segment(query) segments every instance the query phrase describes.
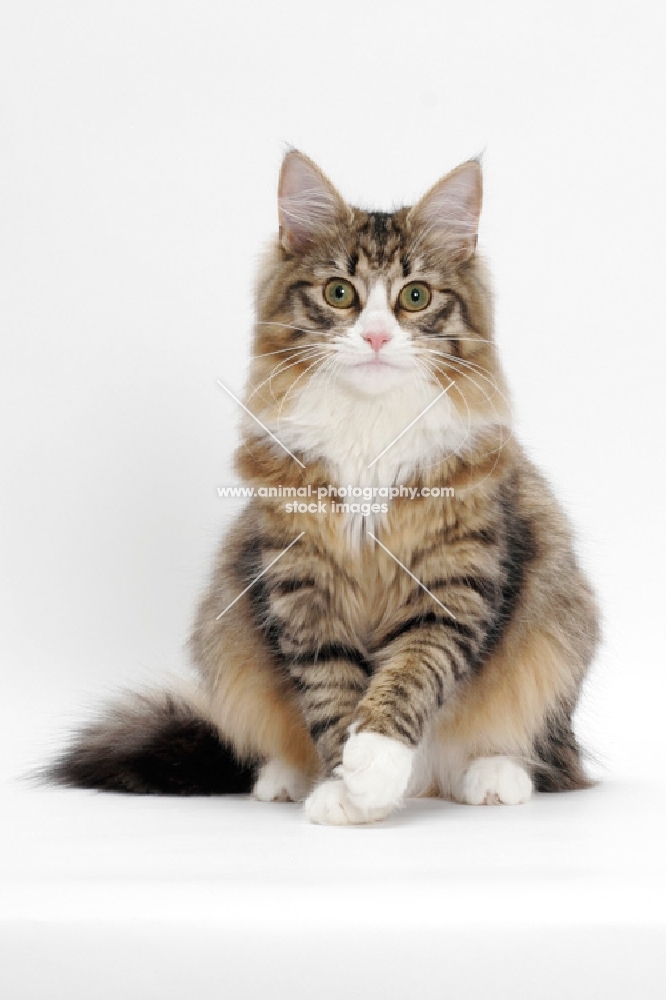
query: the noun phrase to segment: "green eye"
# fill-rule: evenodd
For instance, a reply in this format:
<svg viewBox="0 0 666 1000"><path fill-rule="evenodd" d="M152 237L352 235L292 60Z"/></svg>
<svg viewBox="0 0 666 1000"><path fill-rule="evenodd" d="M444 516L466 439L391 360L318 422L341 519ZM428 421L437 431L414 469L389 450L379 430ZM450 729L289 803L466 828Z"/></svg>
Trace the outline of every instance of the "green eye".
<svg viewBox="0 0 666 1000"><path fill-rule="evenodd" d="M343 279L332 279L326 285L324 289L324 296L327 303L336 308L346 309L351 307L355 301L355 291L353 286L350 282Z"/></svg>
<svg viewBox="0 0 666 1000"><path fill-rule="evenodd" d="M399 304L402 309L412 312L420 311L426 308L431 299L431 292L426 284L418 282L411 282L402 289L399 296Z"/></svg>

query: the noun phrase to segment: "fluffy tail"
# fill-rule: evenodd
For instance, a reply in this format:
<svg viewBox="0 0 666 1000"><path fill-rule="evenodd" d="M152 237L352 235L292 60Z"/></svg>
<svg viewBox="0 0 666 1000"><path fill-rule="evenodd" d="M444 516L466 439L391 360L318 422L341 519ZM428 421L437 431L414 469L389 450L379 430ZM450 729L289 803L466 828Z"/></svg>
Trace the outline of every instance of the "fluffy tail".
<svg viewBox="0 0 666 1000"><path fill-rule="evenodd" d="M240 762L211 722L201 717L186 699L172 694L136 695L112 707L106 716L80 730L69 747L44 773L45 780L74 787L139 794L208 796L249 792L253 786L256 766Z"/></svg>

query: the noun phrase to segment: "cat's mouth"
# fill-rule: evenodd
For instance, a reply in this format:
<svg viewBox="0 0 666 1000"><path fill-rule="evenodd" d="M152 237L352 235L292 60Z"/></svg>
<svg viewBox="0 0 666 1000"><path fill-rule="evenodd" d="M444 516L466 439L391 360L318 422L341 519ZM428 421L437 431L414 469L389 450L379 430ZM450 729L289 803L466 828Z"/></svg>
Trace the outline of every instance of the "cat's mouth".
<svg viewBox="0 0 666 1000"><path fill-rule="evenodd" d="M396 369L404 367L381 357L376 356L374 357L360 360L352 363L351 367L373 370L377 370L385 368Z"/></svg>
<svg viewBox="0 0 666 1000"><path fill-rule="evenodd" d="M414 373L414 369L401 358L384 356L375 354L374 356L361 356L343 358L339 371L341 380L357 391L373 394L382 393L403 385Z"/></svg>

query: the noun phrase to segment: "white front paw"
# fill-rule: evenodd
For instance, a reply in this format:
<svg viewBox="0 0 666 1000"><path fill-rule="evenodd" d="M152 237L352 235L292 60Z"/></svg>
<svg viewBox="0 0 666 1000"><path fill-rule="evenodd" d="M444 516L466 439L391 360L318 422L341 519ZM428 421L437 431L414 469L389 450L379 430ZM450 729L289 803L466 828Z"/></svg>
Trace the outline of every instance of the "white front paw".
<svg viewBox="0 0 666 1000"><path fill-rule="evenodd" d="M311 822L324 825L347 825L368 822L358 808L351 802L343 781L339 779L330 779L323 782L315 788L305 801L305 812L307 817Z"/></svg>
<svg viewBox="0 0 666 1000"><path fill-rule="evenodd" d="M271 759L262 766L253 789L253 795L261 801L299 801L305 797L309 786L308 780L300 771L288 764L277 759Z"/></svg>
<svg viewBox="0 0 666 1000"><path fill-rule="evenodd" d="M352 732L345 744L340 772L351 800L364 814L379 814L384 817L401 805L410 778L415 750L396 740L373 732Z"/></svg>
<svg viewBox="0 0 666 1000"><path fill-rule="evenodd" d="M528 801L532 793L532 781L526 770L513 759L501 756L474 759L467 769L460 784L456 797L461 801L471 805L486 805L499 804L516 805Z"/></svg>

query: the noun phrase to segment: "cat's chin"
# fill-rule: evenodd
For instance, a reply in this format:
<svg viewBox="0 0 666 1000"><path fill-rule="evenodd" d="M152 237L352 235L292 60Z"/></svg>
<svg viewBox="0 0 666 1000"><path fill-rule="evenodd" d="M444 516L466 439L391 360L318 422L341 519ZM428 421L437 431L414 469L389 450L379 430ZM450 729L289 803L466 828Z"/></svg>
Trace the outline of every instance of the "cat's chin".
<svg viewBox="0 0 666 1000"><path fill-rule="evenodd" d="M414 382L414 369L385 363L367 362L346 365L340 368L337 377L339 383L356 394L370 396L376 396Z"/></svg>

